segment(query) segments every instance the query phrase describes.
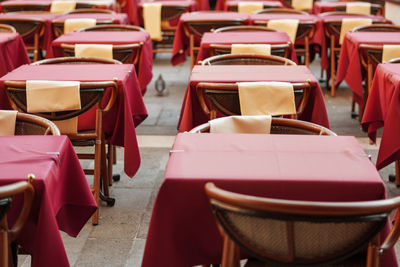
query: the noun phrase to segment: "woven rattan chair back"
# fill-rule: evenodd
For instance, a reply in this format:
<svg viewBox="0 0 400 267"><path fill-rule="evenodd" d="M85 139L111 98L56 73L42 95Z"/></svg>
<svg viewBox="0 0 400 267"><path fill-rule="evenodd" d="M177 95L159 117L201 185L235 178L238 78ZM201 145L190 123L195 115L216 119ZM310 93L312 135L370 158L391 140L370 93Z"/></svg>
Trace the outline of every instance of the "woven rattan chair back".
<svg viewBox="0 0 400 267"><path fill-rule="evenodd" d="M308 15L308 13L304 11L292 9L290 8L269 8L265 9L254 12L254 14L297 14Z"/></svg>
<svg viewBox="0 0 400 267"><path fill-rule="evenodd" d="M50 4L48 3L22 3L5 2L7 3L2 3L2 8L4 13L14 12L27 11L49 11L50 7Z"/></svg>
<svg viewBox="0 0 400 267"><path fill-rule="evenodd" d="M31 64L32 65L56 64L123 64L120 61L112 59L93 57L58 57L56 58L45 59L43 60L37 61Z"/></svg>
<svg viewBox="0 0 400 267"><path fill-rule="evenodd" d="M271 2L272 3L264 3L263 7L263 11L265 9L275 8L279 8L279 4ZM229 5L227 11L236 12L238 12L238 6L237 4L235 5Z"/></svg>
<svg viewBox="0 0 400 267"><path fill-rule="evenodd" d="M56 38L64 34L64 21L59 21L56 20L52 21L52 27L53 33ZM108 20L104 20L98 21L95 23L98 25L102 25L115 24L115 21L112 19Z"/></svg>
<svg viewBox="0 0 400 267"><path fill-rule="evenodd" d="M60 131L54 123L42 117L30 114L22 113L17 113L16 123L15 128L15 135L60 135Z"/></svg>
<svg viewBox="0 0 400 267"><path fill-rule="evenodd" d="M225 54L223 55L219 55L208 58L202 61L201 65L296 65L296 63L286 58L277 56L270 55L242 54Z"/></svg>
<svg viewBox="0 0 400 267"><path fill-rule="evenodd" d="M400 57L398 58L394 58L388 61L387 63L391 64L395 64L400 63Z"/></svg>
<svg viewBox="0 0 400 267"><path fill-rule="evenodd" d="M95 31L136 31L145 32L145 31L142 27L131 25L112 24L108 24L106 25L99 25L83 28L79 30L78 31L78 32Z"/></svg>
<svg viewBox="0 0 400 267"><path fill-rule="evenodd" d="M281 44L272 44L271 47L271 54L277 56L278 56L286 58L290 58L291 54L290 45L291 44L285 43ZM221 55L230 54L231 52L231 45L219 44L210 44L209 48L209 52L211 56Z"/></svg>
<svg viewBox="0 0 400 267"><path fill-rule="evenodd" d="M351 31L355 32L400 32L400 26L396 25L388 24L372 24L370 25L358 26Z"/></svg>
<svg viewBox="0 0 400 267"><path fill-rule="evenodd" d="M375 16L383 15L383 6L379 4L375 4L371 3L371 9L370 11L371 15L377 15ZM346 10L346 3L344 3L341 5L336 6L336 11L343 12L347 11Z"/></svg>
<svg viewBox="0 0 400 267"><path fill-rule="evenodd" d="M5 24L0 24L0 32L3 33L16 33L16 29L13 26Z"/></svg>
<svg viewBox="0 0 400 267"><path fill-rule="evenodd" d="M263 31L272 32L278 32L278 30L277 30L263 26L246 25L242 25L240 26L228 26L219 28L215 30L214 29L214 33L223 32L265 32Z"/></svg>
<svg viewBox="0 0 400 267"><path fill-rule="evenodd" d="M112 14L116 14L116 12L112 10L108 9L98 8L79 8L74 10L63 13L66 14L74 14L91 13L101 13Z"/></svg>

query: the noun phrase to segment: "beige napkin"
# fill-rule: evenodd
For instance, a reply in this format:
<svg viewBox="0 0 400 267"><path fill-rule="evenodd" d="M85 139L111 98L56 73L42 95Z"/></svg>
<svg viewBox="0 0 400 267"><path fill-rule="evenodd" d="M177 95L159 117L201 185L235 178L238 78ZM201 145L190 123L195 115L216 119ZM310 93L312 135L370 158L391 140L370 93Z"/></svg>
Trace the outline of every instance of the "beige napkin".
<svg viewBox="0 0 400 267"><path fill-rule="evenodd" d="M342 44L346 33L349 32L355 28L355 27L360 26L368 25L372 24L372 19L368 18L346 18L342 19L341 29L339 43Z"/></svg>
<svg viewBox="0 0 400 267"><path fill-rule="evenodd" d="M160 3L146 3L142 5L143 11L144 27L146 31L150 34L152 40L160 41L162 40L161 27L161 14L162 4Z"/></svg>
<svg viewBox="0 0 400 267"><path fill-rule="evenodd" d="M251 14L256 11L261 10L264 8L264 5L262 1L259 2L255 1L246 1L244 2L239 2L238 5L238 12L241 13Z"/></svg>
<svg viewBox="0 0 400 267"><path fill-rule="evenodd" d="M370 15L371 11L371 3L365 2L350 2L346 3L346 12L349 13L361 14L366 15Z"/></svg>
<svg viewBox="0 0 400 267"><path fill-rule="evenodd" d="M293 19L280 19L278 20L269 20L267 24L267 27L279 30L279 31L286 32L289 36L292 43L294 43L296 38L297 31L299 22L299 20Z"/></svg>
<svg viewBox="0 0 400 267"><path fill-rule="evenodd" d="M15 127L16 121L17 111L11 110L0 110L0 136L11 136L15 134Z"/></svg>
<svg viewBox="0 0 400 267"><path fill-rule="evenodd" d="M261 134L269 134L271 127L271 121L272 119L270 115L260 115L258 116L233 116L220 118L209 121L210 125L210 133L238 133Z"/></svg>
<svg viewBox="0 0 400 267"><path fill-rule="evenodd" d="M292 0L292 8L293 8L297 10L311 10L313 7L313 0Z"/></svg>
<svg viewBox="0 0 400 267"><path fill-rule="evenodd" d="M269 44L232 44L231 47L231 54L236 54L247 53L265 55L271 55L271 45Z"/></svg>
<svg viewBox="0 0 400 267"><path fill-rule="evenodd" d="M400 57L400 45L383 45L382 62L383 64L391 59Z"/></svg>
<svg viewBox="0 0 400 267"><path fill-rule="evenodd" d="M76 134L78 130L78 118L77 116L75 117L70 119L58 121L52 121L58 128L62 134Z"/></svg>
<svg viewBox="0 0 400 267"><path fill-rule="evenodd" d="M241 115L279 115L296 114L296 109L294 97L293 87L291 83L281 82L238 82L240 107L241 107Z"/></svg>
<svg viewBox="0 0 400 267"><path fill-rule="evenodd" d="M74 49L76 58L77 57L101 57L111 59L113 59L113 45L111 44L75 44L75 48Z"/></svg>
<svg viewBox="0 0 400 267"><path fill-rule="evenodd" d="M75 18L73 19L66 19L64 23L64 33L74 32L75 31L84 28L94 26L96 25L96 19L92 18Z"/></svg>
<svg viewBox="0 0 400 267"><path fill-rule="evenodd" d="M54 14L61 14L70 11L75 10L76 4L76 2L74 1L53 1L51 4L50 8L50 12Z"/></svg>

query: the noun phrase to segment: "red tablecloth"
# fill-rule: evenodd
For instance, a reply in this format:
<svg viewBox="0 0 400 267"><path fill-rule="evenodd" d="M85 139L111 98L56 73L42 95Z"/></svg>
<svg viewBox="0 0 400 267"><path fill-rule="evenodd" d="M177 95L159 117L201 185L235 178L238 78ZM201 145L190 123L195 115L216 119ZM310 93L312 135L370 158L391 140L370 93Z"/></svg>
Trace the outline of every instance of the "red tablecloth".
<svg viewBox="0 0 400 267"><path fill-rule="evenodd" d="M225 4L221 10L225 10L226 11L230 10L230 8L235 7L237 7L239 2L244 2L241 0L228 0L230 1L225 1ZM279 1L267 1L261 0L263 1L256 1L258 2L262 2L264 6L273 6L274 8L278 8L283 7L282 3ZM219 4L218 2L217 0L217 4ZM219 10L221 9L216 9ZM251 0L247 0L249 1Z"/></svg>
<svg viewBox="0 0 400 267"><path fill-rule="evenodd" d="M208 121L208 117L202 112L195 90L196 84L200 82L214 82L227 83L244 82L267 81L306 82L309 79L312 88L309 101L304 113L299 119L312 122L329 128L329 123L322 92L317 81L309 69L304 66L288 66L266 65L236 65L224 66L220 65L210 66L198 66L193 68L189 83L182 106L178 128L180 132L188 131L197 126Z"/></svg>
<svg viewBox="0 0 400 267"><path fill-rule="evenodd" d="M173 49L171 61L173 65L176 65L184 62L186 57L189 53L189 38L185 34L183 28L183 24L185 21L196 20L230 20L235 19L247 21L249 16L246 14L234 12L195 12L191 13L186 13L181 16L177 28L173 44ZM201 40L196 40L199 45Z"/></svg>
<svg viewBox="0 0 400 267"><path fill-rule="evenodd" d="M285 199L317 201L357 201L385 199L385 187L377 171L354 137L275 135L223 134L196 134L180 133L176 138L165 172L165 177L158 194L153 210L143 258L142 266L191 266L201 264L219 263L221 259L222 241L204 191L205 182L213 181L219 187L239 193ZM394 252L385 258L384 266L397 266Z"/></svg>
<svg viewBox="0 0 400 267"><path fill-rule="evenodd" d="M0 137L0 185L27 180L27 174L32 173L37 177L33 183L35 190L35 197L31 214L26 224L16 242L23 247L26 252L32 255L32 267L49 266L69 266L59 229L74 237L78 234L97 207L83 171L72 146L67 136L11 136L9 137ZM21 203L17 197L9 213L11 222L16 219L15 211Z"/></svg>
<svg viewBox="0 0 400 267"><path fill-rule="evenodd" d="M368 130L368 134L371 139L375 140L376 136L376 131L383 126L384 126L376 167L379 169L384 167L394 161L400 158L400 141L399 137L400 131L400 75L400 64L379 64L376 70L369 96L366 105L362 121L363 129Z"/></svg>
<svg viewBox="0 0 400 267"><path fill-rule="evenodd" d="M147 32L119 32L115 31L109 32L93 31L91 32L74 32L62 35L52 42L52 47L45 56L49 58L63 56L63 52L60 46L63 43L71 44L82 43L115 44L113 45L122 44L129 44L142 42L143 44L141 55L139 60L138 79L143 95L146 91L146 88L152 78L153 55L152 52L152 42Z"/></svg>
<svg viewBox="0 0 400 267"><path fill-rule="evenodd" d="M221 32L219 33L205 33L202 38L200 46L200 50L198 54L197 61L202 60L210 56L209 51L210 44L235 44L239 43L252 44L282 44L290 42L290 38L286 33L282 32ZM294 62L298 62L297 61L296 53L293 44L291 46L291 53L290 51L291 58Z"/></svg>
<svg viewBox="0 0 400 267"><path fill-rule="evenodd" d="M343 79L353 91L354 100L362 107L366 101L363 98L363 92L361 66L358 48L360 44L374 44L378 45L387 44L400 44L400 33L396 32L352 32L346 34L341 50L337 68L336 83L340 83Z"/></svg>
<svg viewBox="0 0 400 267"><path fill-rule="evenodd" d="M0 33L0 77L6 74L10 71L24 64L29 64L30 62L28 55L26 51L24 43L22 39L18 33Z"/></svg>
<svg viewBox="0 0 400 267"><path fill-rule="evenodd" d="M139 167L140 163L140 156L135 131L135 127L139 124L147 117L147 113L142 96L133 65L119 65L99 64L75 65L25 65L16 69L4 76L0 79L0 109L10 109L3 82L6 80L36 80L87 81L108 81L116 80L118 87L118 96L113 108L104 116L104 128L107 138L113 145L124 146L124 169L127 175L131 177L135 174ZM94 111L92 116L80 116L78 125L80 129L92 129L94 126Z"/></svg>

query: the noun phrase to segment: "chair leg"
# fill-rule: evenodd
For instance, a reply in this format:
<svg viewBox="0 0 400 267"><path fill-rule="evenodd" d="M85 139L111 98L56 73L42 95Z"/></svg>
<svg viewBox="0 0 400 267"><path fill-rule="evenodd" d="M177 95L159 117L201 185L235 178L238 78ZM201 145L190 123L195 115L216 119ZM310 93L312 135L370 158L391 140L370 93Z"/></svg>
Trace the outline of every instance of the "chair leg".
<svg viewBox="0 0 400 267"><path fill-rule="evenodd" d="M396 182L396 186L400 186L400 161L398 160L396 160L395 163L395 170Z"/></svg>
<svg viewBox="0 0 400 267"><path fill-rule="evenodd" d="M366 266L369 267L378 267L380 266L379 261L380 263L380 258L378 249L379 247L379 235L376 236L378 237L376 237L369 243L367 251L367 262Z"/></svg>
<svg viewBox="0 0 400 267"><path fill-rule="evenodd" d="M309 44L309 38L307 35L305 38L305 64L308 68L309 66L310 57Z"/></svg>
<svg viewBox="0 0 400 267"><path fill-rule="evenodd" d="M331 38L330 57L330 65L331 87L331 96L335 96L335 38L333 37Z"/></svg>
<svg viewBox="0 0 400 267"><path fill-rule="evenodd" d="M108 184L111 186L113 182L113 178L112 180L113 174L113 166L115 159L114 160L115 154L115 147L109 143L108 142L107 160L108 178Z"/></svg>
<svg viewBox="0 0 400 267"><path fill-rule="evenodd" d="M190 36L190 65L191 69L193 69L195 61L194 54L194 36L192 33Z"/></svg>
<svg viewBox="0 0 400 267"><path fill-rule="evenodd" d="M98 206L99 207L100 192L100 176L101 170L100 172L101 166L101 144L96 143L95 148L95 155L93 184L93 192L95 200ZM93 226L98 224L99 216L99 209L100 208L98 208L92 217L92 222Z"/></svg>

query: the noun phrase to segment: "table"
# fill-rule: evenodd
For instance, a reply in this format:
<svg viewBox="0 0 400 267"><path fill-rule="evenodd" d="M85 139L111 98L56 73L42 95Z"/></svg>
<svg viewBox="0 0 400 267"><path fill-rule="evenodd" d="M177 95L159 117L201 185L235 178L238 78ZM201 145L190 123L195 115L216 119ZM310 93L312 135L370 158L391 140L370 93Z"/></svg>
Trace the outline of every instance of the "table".
<svg viewBox="0 0 400 267"><path fill-rule="evenodd" d="M323 126L329 128L329 123L323 96L322 92L317 80L306 66L289 66L267 65L231 65L225 66L221 65L201 66L198 65L193 68L189 83L182 106L178 126L179 132L188 131L197 126L208 121L208 117L202 112L195 90L196 84L200 82L214 82L227 83L244 82L267 81L302 82L310 81L311 87L310 99L302 117L298 118L301 120L309 121Z"/></svg>
<svg viewBox="0 0 400 267"><path fill-rule="evenodd" d="M9 136L0 138L1 145L0 150L0 185L4 185L27 180L27 174L32 173L37 177L33 183L36 192L31 214L16 242L23 247L24 251L32 255L32 267L49 266L69 266L68 260L59 230L63 231L75 238L97 208L96 204L79 161L68 137L64 136ZM22 198L15 198L14 205L9 212L9 221L15 221L17 214L18 206L22 204Z"/></svg>
<svg viewBox="0 0 400 267"><path fill-rule="evenodd" d="M385 187L376 169L354 137L338 136L276 135L242 134L199 134L181 133L177 135L166 169L164 180L159 191L152 213L143 259L142 266L172 266L176 267L203 264L219 263L221 258L222 242L219 232L204 190L205 182L213 182L219 187L239 193L283 199L317 201L359 201L385 199ZM385 258L385 263L381 266L398 266L394 253Z"/></svg>
<svg viewBox="0 0 400 267"><path fill-rule="evenodd" d="M217 9L217 6L216 8L217 10L223 10L227 11L232 10L232 12L234 7L236 11L237 9L239 1L240 2L244 2L241 0L227 0L229 1L225 1L225 3L222 9ZM279 1L269 0L266 1L262 0L257 2L262 2L264 6L272 6L275 8L279 8L283 7L283 4ZM219 6L221 1L219 1L217 0L217 4L218 8L220 8ZM246 1L247 0L243 1L246 2Z"/></svg>
<svg viewBox="0 0 400 267"><path fill-rule="evenodd" d="M71 44L81 43L102 44L124 44L143 43L137 71L138 79L142 93L143 94L146 92L146 88L152 78L153 55L152 52L152 42L148 33L147 32L117 31L109 31L105 32L99 31L91 31L87 32L72 32L61 36L52 42L52 46L46 55L48 58L64 56L63 51L60 46L62 43Z"/></svg>
<svg viewBox="0 0 400 267"><path fill-rule="evenodd" d="M379 170L394 161L400 158L400 141L398 137L400 132L400 127L399 123L400 119L399 103L400 95L400 64L379 64L376 70L362 120L362 125L364 130L368 130L368 135L372 140L376 140L376 131L383 126L384 127L376 165Z"/></svg>
<svg viewBox="0 0 400 267"><path fill-rule="evenodd" d="M209 51L210 44L244 44L282 44L291 42L289 36L284 32L224 32L214 33L208 32L203 35L200 45L200 52L199 50L197 61L202 60L210 56ZM290 53L292 61L297 62L296 53L293 44L291 44L291 51Z"/></svg>
<svg viewBox="0 0 400 267"><path fill-rule="evenodd" d="M119 146L124 146L124 171L128 176L133 177L140 165L140 156L136 138L135 127L141 123L147 116L147 111L143 101L141 92L133 65L126 64L122 65L96 64L81 64L77 65L64 64L62 65L24 65L14 70L1 78L0 79L0 109L11 109L4 88L4 81L9 80L25 81L26 80L45 80L80 81L92 82L99 81L116 81L118 85L118 96L113 108L104 116L103 125L106 137L111 144ZM78 128L82 130L94 128L94 112L89 115L79 117Z"/></svg>
<svg viewBox="0 0 400 267"><path fill-rule="evenodd" d="M26 51L24 43L21 37L18 33L0 33L0 77L6 74L10 71L24 64L29 64L30 62L28 55Z"/></svg>
<svg viewBox="0 0 400 267"><path fill-rule="evenodd" d="M173 44L173 48L171 61L172 65L176 65L184 62L186 57L189 53L189 38L185 35L183 27L183 22L193 20L199 21L204 20L230 20L234 19L247 21L249 16L246 14L234 12L193 12L191 13L186 13L181 16L178 23ZM195 40L200 44L200 39Z"/></svg>
<svg viewBox="0 0 400 267"><path fill-rule="evenodd" d="M337 69L336 80L337 84L344 80L353 91L354 100L361 106L364 106L366 100L363 95L362 76L362 67L360 61L360 57L358 48L360 44L373 44L377 45L390 44L400 44L400 32L373 32L373 34L370 32L351 32L346 34L344 41L342 45Z"/></svg>

